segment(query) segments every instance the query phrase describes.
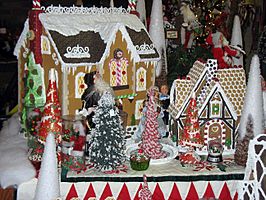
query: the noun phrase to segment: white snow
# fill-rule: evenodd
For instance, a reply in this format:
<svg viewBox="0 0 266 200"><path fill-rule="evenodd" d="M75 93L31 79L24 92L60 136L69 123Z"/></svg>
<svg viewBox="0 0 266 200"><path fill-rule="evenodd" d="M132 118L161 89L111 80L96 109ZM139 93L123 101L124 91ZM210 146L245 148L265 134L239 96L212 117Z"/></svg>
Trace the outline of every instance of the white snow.
<svg viewBox="0 0 266 200"><path fill-rule="evenodd" d="M28 151L27 142L20 132L20 126L19 117L16 113L8 121L4 122L3 127L0 133L0 186L3 188L14 185L18 185L35 177L36 173L34 168L28 159L27 153Z"/></svg>
<svg viewBox="0 0 266 200"><path fill-rule="evenodd" d="M54 134L50 133L49 133L47 137L42 160L40 172L38 181L35 194L35 200L53 200L59 197L60 197L60 186L58 172L57 163L56 146Z"/></svg>
<svg viewBox="0 0 266 200"><path fill-rule="evenodd" d="M254 136L256 136L263 133L264 114L263 113L263 101L262 90L260 72L260 68L259 59L257 55L254 55L251 62L249 75L246 93L243 109L240 121L239 132L240 137L242 138L245 136L246 132L246 127L249 114L250 115L252 116L254 127Z"/></svg>
<svg viewBox="0 0 266 200"><path fill-rule="evenodd" d="M73 15L65 14L54 14L44 13L40 15L40 20L46 29L56 31L63 35L67 36L76 35L81 31L94 31L99 33L102 39L106 42L108 41L110 37L111 31L115 24L121 23L130 28L136 31L141 31L141 29L145 29L145 27L137 17L137 16L130 14L97 14L93 15L85 14L77 14Z"/></svg>

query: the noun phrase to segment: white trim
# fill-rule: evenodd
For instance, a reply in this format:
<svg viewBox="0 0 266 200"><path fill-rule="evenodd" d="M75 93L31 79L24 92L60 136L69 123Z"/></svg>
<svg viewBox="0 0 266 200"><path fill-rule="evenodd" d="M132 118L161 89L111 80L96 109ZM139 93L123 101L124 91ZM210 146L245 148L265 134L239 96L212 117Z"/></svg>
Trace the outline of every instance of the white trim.
<svg viewBox="0 0 266 200"><path fill-rule="evenodd" d="M228 98L227 97L222 88L218 82L217 81L214 87L213 87L211 91L207 97L199 110L199 116L201 116L201 115L210 99L213 94L213 93L218 92L220 92L221 96L225 99L224 100L228 107L229 111L231 111L232 116L234 120L237 120L237 114L232 104Z"/></svg>
<svg viewBox="0 0 266 200"><path fill-rule="evenodd" d="M29 31L29 20L27 19L24 24L24 28L20 36L14 49L14 52L13 53L17 58L19 61L19 55L21 50L21 46L25 46L24 45L26 41L25 41L27 37L27 35Z"/></svg>
<svg viewBox="0 0 266 200"><path fill-rule="evenodd" d="M101 8L94 7L90 7L76 6L74 5L70 7L60 6L62 5L56 6L51 5L51 6L46 7L48 8L42 7L42 10L46 11L45 12L45 13L52 14L70 14L74 15L78 14L83 15L102 15L115 14L119 15L124 14L128 14L128 12L125 8L119 7L120 8L114 7L99 7Z"/></svg>
<svg viewBox="0 0 266 200"><path fill-rule="evenodd" d="M62 115L66 115L69 114L68 106L69 104L69 98L68 94L69 96L68 87L68 69L67 71L66 69L62 71ZM65 68L65 66L61 66L64 68Z"/></svg>
<svg viewBox="0 0 266 200"><path fill-rule="evenodd" d="M196 93L196 90L206 74L207 70L207 68L205 67L201 74L199 78L193 87L190 94L188 95L186 99L183 103L179 111L175 117L173 118L178 119L184 110L191 97L194 92ZM193 66L198 63L199 64L203 65L204 64L198 61L196 61L193 65Z"/></svg>

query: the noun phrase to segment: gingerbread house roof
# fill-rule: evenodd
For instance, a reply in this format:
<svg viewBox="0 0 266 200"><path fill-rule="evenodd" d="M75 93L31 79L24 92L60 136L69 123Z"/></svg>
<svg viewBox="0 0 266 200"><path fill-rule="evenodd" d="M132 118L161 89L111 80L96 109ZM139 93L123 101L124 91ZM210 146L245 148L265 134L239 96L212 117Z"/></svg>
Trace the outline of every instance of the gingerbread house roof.
<svg viewBox="0 0 266 200"><path fill-rule="evenodd" d="M215 73L214 78L207 84L206 88L202 87L206 84L208 77L207 69L205 64L198 61L196 61L187 76L189 78L184 80L177 79L174 82L172 90L176 92L171 93L171 104L169 108L172 116L176 119L180 117L186 107L191 95L193 91L198 95L202 94L203 88L205 91L201 101L197 104L200 111L204 106L214 91L219 88L220 93L225 97L226 101L225 101L232 113L237 113L236 114L237 116L241 116L241 112L244 102L245 91L246 85L245 76L245 72L243 68L222 69L218 69ZM235 115L233 114L234 119ZM219 86L218 88L217 83Z"/></svg>
<svg viewBox="0 0 266 200"><path fill-rule="evenodd" d="M59 61L64 65L75 66L101 64L110 53L110 48L115 39L116 33L120 31L124 40L126 39L128 50L130 50L132 59L136 62L141 61L158 61L160 57L144 26L137 16L127 13L123 8L99 8L71 7L68 9L65 7L52 7L46 8L45 12L39 15L40 20L57 54ZM20 39L15 49L14 54L18 56L20 47L23 45L21 42L26 39L26 34L22 35L23 39ZM28 29L28 25L25 24L24 29Z"/></svg>

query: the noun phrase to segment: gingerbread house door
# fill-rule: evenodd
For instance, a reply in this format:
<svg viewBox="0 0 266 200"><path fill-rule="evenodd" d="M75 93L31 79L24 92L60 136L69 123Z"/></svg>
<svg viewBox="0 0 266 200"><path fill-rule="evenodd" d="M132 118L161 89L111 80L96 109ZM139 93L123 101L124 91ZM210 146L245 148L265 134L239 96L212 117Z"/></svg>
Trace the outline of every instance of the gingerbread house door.
<svg viewBox="0 0 266 200"><path fill-rule="evenodd" d="M213 119L209 121L208 121L205 126L204 133L204 149L208 150L207 149L207 147L210 142L213 141L220 143L224 146L225 142L226 135L225 134L224 122L222 120L218 119Z"/></svg>

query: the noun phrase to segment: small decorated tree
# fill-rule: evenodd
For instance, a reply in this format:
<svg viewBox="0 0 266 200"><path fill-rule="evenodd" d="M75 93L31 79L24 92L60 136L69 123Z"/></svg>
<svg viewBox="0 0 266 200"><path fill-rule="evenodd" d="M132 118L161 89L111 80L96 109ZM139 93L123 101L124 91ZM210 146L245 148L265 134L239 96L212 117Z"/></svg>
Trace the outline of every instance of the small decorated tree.
<svg viewBox="0 0 266 200"><path fill-rule="evenodd" d="M40 64L36 64L33 53L29 53L27 60L27 63L25 71L25 92L23 108L22 115L22 126L24 130L33 128L32 132L36 131L34 127L29 124L27 124L27 119L33 110L44 106L46 99L45 92L44 77L44 73L43 69Z"/></svg>
<svg viewBox="0 0 266 200"><path fill-rule="evenodd" d="M61 108L57 92L57 88L55 76L55 70L56 69L52 68L49 73L49 83L47 91L47 100L44 108L43 115L41 120L41 124L40 129L38 135L38 140L43 143L46 141L46 136L47 138L48 133L53 133L55 136L57 144L60 143L61 139L62 125L61 112Z"/></svg>
<svg viewBox="0 0 266 200"><path fill-rule="evenodd" d="M247 159L248 155L248 151L250 140L252 140L254 137L254 133L253 120L251 115L249 115L248 118L246 126L246 136L245 134L244 138L241 138L239 134L239 136L236 145L236 149L234 159L235 157L235 161L238 165L245 166L246 166Z"/></svg>
<svg viewBox="0 0 266 200"><path fill-rule="evenodd" d="M187 109L187 112L185 124L184 131L180 138L179 144L185 146L196 147L196 148L204 146L203 145L203 138L200 132L200 128L198 118L198 114L197 105L196 101L195 94L193 94L190 100L190 102Z"/></svg>
<svg viewBox="0 0 266 200"><path fill-rule="evenodd" d="M157 112L156 97L156 92L158 92L158 88L157 87L153 87L148 90L148 92L149 100L147 106L146 118L145 123L145 127L144 131L142 135L142 140L139 146L145 152L143 153L153 159L158 159L166 157L166 155L164 151L162 151L162 146L159 141L160 137L160 135L158 129L159 127L157 118L160 112Z"/></svg>
<svg viewBox="0 0 266 200"><path fill-rule="evenodd" d="M98 103L98 107L96 108L95 115L93 118L93 122L95 123L95 128L92 129L91 134L92 136L89 149L89 160L91 164L93 164L96 169L103 172L117 170L122 167L125 160L125 155L124 148L125 144L124 135L124 130L121 124L121 120L119 115L118 110L115 106L115 102L113 96L109 92L105 92L101 98Z"/></svg>

